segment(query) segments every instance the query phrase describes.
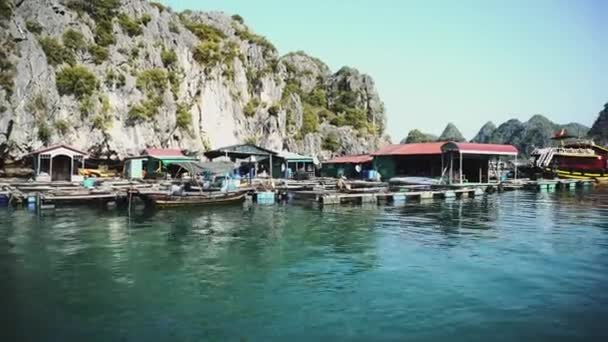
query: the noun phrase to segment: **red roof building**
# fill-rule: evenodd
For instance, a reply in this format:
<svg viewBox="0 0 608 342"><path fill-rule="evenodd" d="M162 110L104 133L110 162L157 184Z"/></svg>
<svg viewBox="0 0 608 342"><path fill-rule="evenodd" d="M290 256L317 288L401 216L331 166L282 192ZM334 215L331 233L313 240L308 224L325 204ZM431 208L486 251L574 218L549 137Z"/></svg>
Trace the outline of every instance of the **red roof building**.
<svg viewBox="0 0 608 342"><path fill-rule="evenodd" d="M442 142L431 142L429 143L395 144L386 146L371 154L374 156L388 156L393 155L397 156L420 155L440 155L449 149L449 150L458 151L464 154L498 155L517 155L518 151L513 145L490 144L470 143Z"/></svg>
<svg viewBox="0 0 608 342"><path fill-rule="evenodd" d="M186 157L182 152L180 149L160 148L147 148L149 149L145 149L143 155L161 159L162 158L182 158Z"/></svg>
<svg viewBox="0 0 608 342"><path fill-rule="evenodd" d="M448 142L432 142L428 143L400 144L388 145L373 153L374 167L385 180L396 176L415 177L447 178L450 183L462 183L467 182L486 183L492 178L497 178L500 172L490 173L492 164L500 164L496 162L503 157L517 157L518 151L514 146L510 145Z"/></svg>
<svg viewBox="0 0 608 342"><path fill-rule="evenodd" d="M340 156L324 162L322 164L321 175L327 177L345 177L354 179L363 177L367 171L373 169L373 156L365 154L367 155L352 155Z"/></svg>
<svg viewBox="0 0 608 342"><path fill-rule="evenodd" d="M417 155L438 155L442 154L441 147L445 142L431 142L429 143L398 144L388 145L380 149L380 150L371 154L374 156L388 156L392 155L396 156Z"/></svg>
<svg viewBox="0 0 608 342"><path fill-rule="evenodd" d="M495 144L469 143L458 143L450 142L442 145L441 150L443 152L448 152L450 151L459 152L463 154L491 155L497 156L500 155L513 156L517 156L518 152L517 148L511 145Z"/></svg>

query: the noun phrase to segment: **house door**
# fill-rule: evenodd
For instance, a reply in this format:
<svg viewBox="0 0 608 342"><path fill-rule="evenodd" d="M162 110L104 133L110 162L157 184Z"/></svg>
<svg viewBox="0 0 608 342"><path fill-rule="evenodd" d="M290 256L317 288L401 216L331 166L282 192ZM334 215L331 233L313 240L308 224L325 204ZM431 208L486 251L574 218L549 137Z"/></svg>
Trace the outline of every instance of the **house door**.
<svg viewBox="0 0 608 342"><path fill-rule="evenodd" d="M71 166L72 160L70 157L63 155L57 155L52 160L52 168L51 172L52 176L52 181L71 181Z"/></svg>

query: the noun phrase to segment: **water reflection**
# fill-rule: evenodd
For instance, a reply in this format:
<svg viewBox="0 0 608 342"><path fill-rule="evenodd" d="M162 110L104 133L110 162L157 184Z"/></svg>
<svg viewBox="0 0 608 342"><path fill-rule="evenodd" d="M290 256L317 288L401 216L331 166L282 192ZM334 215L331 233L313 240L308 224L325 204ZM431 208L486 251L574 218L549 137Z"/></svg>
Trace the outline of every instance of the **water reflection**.
<svg viewBox="0 0 608 342"><path fill-rule="evenodd" d="M289 205L155 211L134 211L131 218L121 211L61 210L39 217L26 211L0 211L0 258L2 314L13 329L10 340L39 340L52 335L59 340L138 340L141 336L151 339L183 340L236 339L246 336L256 340L277 339L272 331L285 331L297 337L328 339L351 331L366 340L381 336L424 338L415 331L426 331L430 340L450 339L437 322L441 322L453 332L469 331L492 339L474 323L484 319L503 335L513 338L512 331L491 323L510 319L514 327L536 327L528 336L534 336L548 328L544 319L562 321L582 337L587 331L580 322L565 319L573 306L580 305L597 317L608 318L606 293L608 194L589 190L563 193L536 193L519 192L459 200L407 203L402 206L343 206L312 208ZM527 325L516 322L517 317L527 317ZM34 324L38 329L24 328Z"/></svg>

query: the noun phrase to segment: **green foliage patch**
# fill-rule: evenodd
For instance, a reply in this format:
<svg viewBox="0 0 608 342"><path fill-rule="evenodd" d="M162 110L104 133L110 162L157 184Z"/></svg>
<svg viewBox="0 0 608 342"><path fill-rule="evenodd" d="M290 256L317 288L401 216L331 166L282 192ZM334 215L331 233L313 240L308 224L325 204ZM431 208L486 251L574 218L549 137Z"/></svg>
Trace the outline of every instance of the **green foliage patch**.
<svg viewBox="0 0 608 342"><path fill-rule="evenodd" d="M340 142L340 138L337 133L333 132L332 132L326 136L323 140L322 145L323 150L328 150L334 152L338 151L341 145Z"/></svg>
<svg viewBox="0 0 608 342"><path fill-rule="evenodd" d="M10 0L0 0L0 20L9 20L12 15L12 7L9 1Z"/></svg>
<svg viewBox="0 0 608 342"><path fill-rule="evenodd" d="M269 107L268 111L269 115L274 116L278 116L279 112L280 112L280 108L279 104L273 104L273 105Z"/></svg>
<svg viewBox="0 0 608 342"><path fill-rule="evenodd" d="M303 119L302 123L301 132L304 136L305 134L317 132L319 123L318 121L318 117L311 106L305 103L303 110Z"/></svg>
<svg viewBox="0 0 608 342"><path fill-rule="evenodd" d="M215 27L198 22L192 21L182 14L180 17L182 24L190 31L202 41L210 41L218 43L222 40L226 38L225 34Z"/></svg>
<svg viewBox="0 0 608 342"><path fill-rule="evenodd" d="M260 106L260 102L258 98L254 97L250 99L250 100L246 105L243 110L245 116L248 117L252 117L254 116L256 112L258 107Z"/></svg>
<svg viewBox="0 0 608 342"><path fill-rule="evenodd" d="M190 111L188 106L185 104L179 104L177 105L176 116L176 125L177 127L182 129L186 129L191 125L192 119L192 115Z"/></svg>
<svg viewBox="0 0 608 342"><path fill-rule="evenodd" d="M96 44L91 44L88 48L89 53L91 56L93 62L98 65L101 64L107 60L109 56L109 52L107 48L100 46Z"/></svg>
<svg viewBox="0 0 608 342"><path fill-rule="evenodd" d="M37 130L37 136L40 141L42 141L45 145L49 143L52 136L52 128L43 120L39 120L36 122Z"/></svg>
<svg viewBox="0 0 608 342"><path fill-rule="evenodd" d="M130 109L128 113L128 119L132 123L151 120L157 115L159 107L163 104L162 98L156 96L149 99L143 101L139 104L133 105Z"/></svg>
<svg viewBox="0 0 608 342"><path fill-rule="evenodd" d="M128 36L133 37L142 34L142 29L140 25L140 22L128 16L127 14L122 13L117 16L118 22L121 28Z"/></svg>
<svg viewBox="0 0 608 342"><path fill-rule="evenodd" d="M240 24L244 24L244 20L243 17L237 14L235 14L231 16L232 19L240 23Z"/></svg>
<svg viewBox="0 0 608 342"><path fill-rule="evenodd" d="M150 5L158 9L159 13L161 13L167 10L167 7L162 4L158 2L150 1Z"/></svg>
<svg viewBox="0 0 608 342"><path fill-rule="evenodd" d="M80 99L86 96L91 96L98 86L95 75L89 71L85 66L69 66L58 71L56 75L56 83L57 89L60 95L73 95L77 98Z"/></svg>
<svg viewBox="0 0 608 342"><path fill-rule="evenodd" d="M262 47L265 56L268 57L273 53L277 51L275 46L263 36L255 34L251 32L247 29L242 29L236 26L233 26L236 35L243 40L248 41L249 43L257 45Z"/></svg>
<svg viewBox="0 0 608 342"><path fill-rule="evenodd" d="M46 36L38 39L39 42L47 58L47 61L50 65L55 66L65 63L72 65L76 64L75 56L72 50L65 48L57 39L50 37Z"/></svg>
<svg viewBox="0 0 608 342"><path fill-rule="evenodd" d="M73 51L85 51L87 48L87 44L84 35L80 32L76 31L72 29L69 29L64 32L62 36L63 44L66 48L70 49Z"/></svg>
<svg viewBox="0 0 608 342"><path fill-rule="evenodd" d="M123 74L118 71L114 71L111 67L106 71L105 82L106 86L120 88L126 85L126 78Z"/></svg>
<svg viewBox="0 0 608 342"><path fill-rule="evenodd" d="M64 119L59 119L54 122L54 126L57 132L62 136L67 134L71 128L70 122Z"/></svg>
<svg viewBox="0 0 608 342"><path fill-rule="evenodd" d="M166 89L168 81L168 75L166 70L158 68L148 69L143 71L138 74L136 82L136 87L141 90L147 93L154 93L158 95L163 93L162 92Z"/></svg>
<svg viewBox="0 0 608 342"><path fill-rule="evenodd" d="M5 98L8 102L14 91L14 87L15 67L13 63L10 58L10 52L8 48L0 49L0 88L5 90Z"/></svg>
<svg viewBox="0 0 608 342"><path fill-rule="evenodd" d="M160 54L161 60L164 66L168 68L174 65L177 61L177 56L174 50L168 49L167 50L164 46Z"/></svg>
<svg viewBox="0 0 608 342"><path fill-rule="evenodd" d="M106 47L115 43L115 39L113 35L113 28L112 21L116 16L121 4L121 0L72 0L67 3L67 7L75 11L80 14L86 13L96 22L95 33L95 40L98 45Z"/></svg>
<svg viewBox="0 0 608 342"><path fill-rule="evenodd" d="M39 34L42 32L43 28L39 23L32 21L28 21L30 20L26 21L26 26L27 30L34 34Z"/></svg>

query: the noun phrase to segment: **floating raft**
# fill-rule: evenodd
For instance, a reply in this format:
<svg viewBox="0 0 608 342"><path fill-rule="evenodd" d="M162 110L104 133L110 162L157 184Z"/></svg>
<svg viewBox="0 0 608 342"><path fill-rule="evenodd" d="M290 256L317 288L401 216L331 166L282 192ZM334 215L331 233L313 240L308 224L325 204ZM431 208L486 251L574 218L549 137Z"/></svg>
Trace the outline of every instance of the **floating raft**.
<svg viewBox="0 0 608 342"><path fill-rule="evenodd" d="M399 192L356 193L343 193L316 191L299 191L290 193L293 200L305 200L319 203L323 205L335 205L347 203L395 203L406 202L412 200L431 200L437 198L445 199L454 198L465 198L478 196L482 196L485 192L483 188L471 188L467 189L447 190L421 191Z"/></svg>
<svg viewBox="0 0 608 342"><path fill-rule="evenodd" d="M596 182L593 180L579 180L559 179L554 180L548 180L528 181L523 184L523 188L527 190L539 191L548 190L573 189L587 186L593 186Z"/></svg>

